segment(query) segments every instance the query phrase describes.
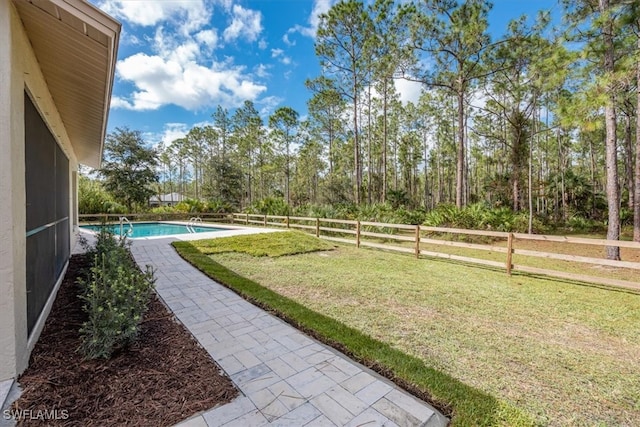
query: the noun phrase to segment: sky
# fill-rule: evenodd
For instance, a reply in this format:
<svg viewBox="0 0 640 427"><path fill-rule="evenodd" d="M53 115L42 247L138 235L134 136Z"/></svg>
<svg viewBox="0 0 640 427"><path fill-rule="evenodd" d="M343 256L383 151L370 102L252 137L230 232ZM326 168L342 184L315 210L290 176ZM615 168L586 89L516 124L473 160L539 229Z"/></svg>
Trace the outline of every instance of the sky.
<svg viewBox="0 0 640 427"><path fill-rule="evenodd" d="M274 110L282 106L294 108L303 119L307 114L306 103L310 96L304 84L306 80L320 75L319 61L314 52L315 33L318 23L318 15L327 11L336 0L89 0L122 23L122 28L107 132L123 127L140 131L148 144L168 143L183 136L194 126L212 124L211 115L220 104L231 113L246 100L251 100L265 121ZM524 14L533 18L539 10L551 9L556 13L561 12L556 0L494 0L494 6L490 14L490 31L494 38L504 34L508 22ZM404 102L418 100L420 85L397 79L396 86Z"/></svg>

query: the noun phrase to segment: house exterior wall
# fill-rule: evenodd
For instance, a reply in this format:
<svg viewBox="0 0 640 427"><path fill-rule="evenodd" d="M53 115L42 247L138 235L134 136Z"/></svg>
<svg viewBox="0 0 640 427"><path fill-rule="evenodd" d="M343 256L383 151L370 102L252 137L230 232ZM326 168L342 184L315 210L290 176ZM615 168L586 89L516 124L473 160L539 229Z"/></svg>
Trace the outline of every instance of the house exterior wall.
<svg viewBox="0 0 640 427"><path fill-rule="evenodd" d="M75 205L74 180L77 172L77 159L71 145L62 121L51 96L20 19L11 0L0 0L0 200L4 201L0 206L0 381L17 377L27 366L30 353L41 331L56 293L53 292L30 336L27 331L26 266L25 130L24 97L27 92L62 150L69 159L69 208L71 212ZM72 248L75 244L72 221L68 221Z"/></svg>

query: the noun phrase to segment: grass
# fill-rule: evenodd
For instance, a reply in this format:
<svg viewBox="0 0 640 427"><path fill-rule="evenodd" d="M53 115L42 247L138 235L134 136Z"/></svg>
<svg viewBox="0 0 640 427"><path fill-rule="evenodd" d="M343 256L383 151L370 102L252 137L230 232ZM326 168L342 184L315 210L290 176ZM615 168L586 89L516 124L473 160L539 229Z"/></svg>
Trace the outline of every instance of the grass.
<svg viewBox="0 0 640 427"><path fill-rule="evenodd" d="M203 240L197 241L197 246L201 253L208 255L230 252L242 253L257 257L277 257L311 252L331 250L333 246L326 242L304 233L297 231L286 231L288 232L258 234L253 236L250 240L251 244L247 244L247 239L242 236L235 236L222 239Z"/></svg>
<svg viewBox="0 0 640 427"><path fill-rule="evenodd" d="M591 264L514 254L512 260L513 264L519 266L528 266L577 274L623 280L634 282L638 282L639 271L635 269L603 266ZM521 240L515 239L514 248L569 255L576 255L600 259L605 259L605 248L600 246L548 241ZM506 262L506 253L448 246L428 243L420 243L421 250L468 257L504 263ZM414 242L405 242L389 239L364 238L361 240L408 248L413 248ZM621 257L623 261L640 262L640 250L628 248L621 248ZM502 247L507 247L507 239L498 239L493 242L483 239L475 238L473 243ZM455 236L445 235L427 236L434 239L449 240L455 240ZM592 235L574 235L574 237L597 238ZM350 236L346 238L354 238Z"/></svg>
<svg viewBox="0 0 640 427"><path fill-rule="evenodd" d="M604 267L596 265L520 255L516 254L513 257L513 264L556 270L570 273L624 280L634 282L638 281L638 270L624 268ZM513 246L517 249L522 249L561 254L574 255L603 259L605 258L605 247L586 245L571 244L561 242L517 240ZM506 261L506 254L496 252L480 251L472 249L449 247L439 245L421 244L421 249L430 251L446 253L502 262ZM627 248L621 248L622 260L640 263L640 251ZM494 242L492 245L506 247L508 243L504 240Z"/></svg>
<svg viewBox="0 0 640 427"><path fill-rule="evenodd" d="M640 358L640 295L524 276L507 277L504 272L442 261L418 260L406 255L340 246L331 251L309 253L273 258L257 258L241 253L203 254L197 249L224 243L222 238L214 242L176 243L178 250L199 268L241 293L273 308L304 327L319 331L326 339L342 343L359 359L384 366L404 381L428 392L435 401L453 411L453 425L640 425L640 375L637 369ZM258 245L252 236L243 236L236 245L254 248ZM298 234L286 238L296 241Z"/></svg>

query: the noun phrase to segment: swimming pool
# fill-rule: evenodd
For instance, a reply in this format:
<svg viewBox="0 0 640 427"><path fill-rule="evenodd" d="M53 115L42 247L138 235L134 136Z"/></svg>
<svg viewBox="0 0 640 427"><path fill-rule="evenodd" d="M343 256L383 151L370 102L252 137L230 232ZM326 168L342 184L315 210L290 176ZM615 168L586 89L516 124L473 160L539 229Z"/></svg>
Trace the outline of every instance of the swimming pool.
<svg viewBox="0 0 640 427"><path fill-rule="evenodd" d="M145 222L143 223L126 223L122 225L123 233L129 238L155 237L182 234L188 234L209 232L224 231L229 229L209 226L189 226L181 224L154 222ZM115 235L120 235L120 224L110 224L105 226L110 231ZM104 226L101 225L82 225L80 228L97 232Z"/></svg>

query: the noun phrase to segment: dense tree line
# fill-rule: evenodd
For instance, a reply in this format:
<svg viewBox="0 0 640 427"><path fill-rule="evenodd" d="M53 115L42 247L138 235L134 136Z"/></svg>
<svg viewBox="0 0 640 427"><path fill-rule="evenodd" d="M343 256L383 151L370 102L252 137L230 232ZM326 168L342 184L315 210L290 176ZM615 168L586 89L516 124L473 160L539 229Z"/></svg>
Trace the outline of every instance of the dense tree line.
<svg viewBox="0 0 640 427"><path fill-rule="evenodd" d="M554 28L548 13L513 20L500 38L490 37L488 17L492 5L486 0L426 0L410 2L342 0L320 17L315 48L323 74L306 82L309 93L307 118L301 121L298 112L284 105L264 120L249 100L232 112L219 106L212 115L212 126L193 127L185 137L157 147L159 181L156 193L179 192L196 199L212 200L229 209L244 209L268 198L282 198L288 206L387 203L428 211L445 202L461 207L479 202L528 214L530 231L535 218L555 222L565 222L578 217L608 224L608 238L618 240L622 221L634 225L635 239L640 241L640 90L640 13L637 2L616 0L562 0L563 24ZM402 103L395 84L399 78L417 82L423 87L419 102ZM618 258L617 248L609 248L608 257Z"/></svg>

